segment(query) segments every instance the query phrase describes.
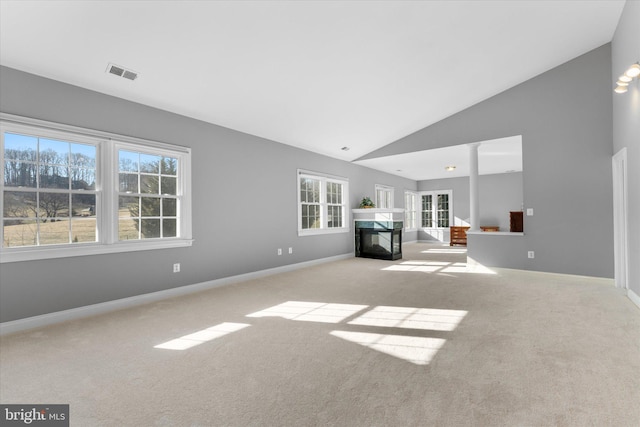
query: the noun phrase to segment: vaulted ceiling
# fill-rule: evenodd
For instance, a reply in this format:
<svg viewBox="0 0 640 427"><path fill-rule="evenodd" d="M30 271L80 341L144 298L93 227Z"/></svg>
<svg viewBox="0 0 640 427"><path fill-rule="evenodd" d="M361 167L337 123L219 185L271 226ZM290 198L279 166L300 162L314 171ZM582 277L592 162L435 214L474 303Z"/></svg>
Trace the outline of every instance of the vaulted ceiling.
<svg viewBox="0 0 640 427"><path fill-rule="evenodd" d="M583 1L209 1L0 1L0 64L205 121L347 161L351 161L611 41L625 0ZM134 81L105 72L110 62L138 73Z"/></svg>

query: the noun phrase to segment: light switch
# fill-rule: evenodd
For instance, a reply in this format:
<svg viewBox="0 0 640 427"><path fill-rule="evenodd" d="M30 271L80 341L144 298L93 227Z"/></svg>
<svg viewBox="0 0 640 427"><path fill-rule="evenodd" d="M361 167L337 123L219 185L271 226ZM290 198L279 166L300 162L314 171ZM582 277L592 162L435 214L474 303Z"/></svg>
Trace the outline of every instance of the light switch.
<svg viewBox="0 0 640 427"><path fill-rule="evenodd" d="M527 208L526 212L527 214L527 216L533 216L534 214L533 208Z"/></svg>

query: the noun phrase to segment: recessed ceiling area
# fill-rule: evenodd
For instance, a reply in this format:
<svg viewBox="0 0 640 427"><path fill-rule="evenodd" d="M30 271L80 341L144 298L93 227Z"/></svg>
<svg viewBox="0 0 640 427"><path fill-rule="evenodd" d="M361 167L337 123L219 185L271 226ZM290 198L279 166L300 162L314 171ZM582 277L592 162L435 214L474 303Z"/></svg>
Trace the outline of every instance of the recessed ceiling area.
<svg viewBox="0 0 640 427"><path fill-rule="evenodd" d="M350 162L611 41L625 0L413 1L126 1L1 0L0 5L0 61L2 65L251 134ZM136 81L120 78L104 71L109 63L136 71Z"/></svg>
<svg viewBox="0 0 640 427"><path fill-rule="evenodd" d="M367 167L407 178L417 181L470 176L470 150L468 144L453 146L377 158L358 161L354 163ZM514 136L480 142L478 149L478 171L480 175L497 174L515 172L521 172L523 167L522 156L522 136ZM455 166L454 170L448 171L447 166Z"/></svg>

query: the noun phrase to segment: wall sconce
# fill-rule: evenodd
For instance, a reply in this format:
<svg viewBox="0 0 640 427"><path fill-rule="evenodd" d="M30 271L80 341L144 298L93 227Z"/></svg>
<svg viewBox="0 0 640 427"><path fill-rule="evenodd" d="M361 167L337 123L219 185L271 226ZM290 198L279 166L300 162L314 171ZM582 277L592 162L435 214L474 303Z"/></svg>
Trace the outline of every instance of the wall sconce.
<svg viewBox="0 0 640 427"><path fill-rule="evenodd" d="M616 81L617 86L614 90L614 92L619 93L623 93L627 92L629 84L632 80L640 75L640 63L635 63L628 68L624 73L624 74L619 77L617 83Z"/></svg>

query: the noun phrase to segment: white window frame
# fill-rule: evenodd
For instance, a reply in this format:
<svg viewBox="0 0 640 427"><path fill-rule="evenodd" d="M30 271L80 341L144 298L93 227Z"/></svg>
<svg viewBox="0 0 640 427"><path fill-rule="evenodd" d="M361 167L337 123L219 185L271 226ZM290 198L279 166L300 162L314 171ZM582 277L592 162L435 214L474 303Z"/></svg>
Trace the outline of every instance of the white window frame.
<svg viewBox="0 0 640 427"><path fill-rule="evenodd" d="M4 212L3 208L4 190L4 132L23 133L59 139L65 141L89 143L96 146L96 199L97 241L93 242L14 247L5 248L3 242L0 246L0 263L124 252L192 246L191 207L191 148L99 131L8 114L0 112L0 156L3 160L1 166L3 178L0 184L0 212ZM155 154L164 154L178 159L178 193L180 198L177 237L118 241L118 152L120 148ZM4 222L0 228L0 236L4 243Z"/></svg>
<svg viewBox="0 0 640 427"><path fill-rule="evenodd" d="M349 200L349 182L347 178L298 169L296 178L297 182L297 208L298 236L305 236L327 234L345 233L350 231L349 210L348 206ZM301 197L301 178L306 178L320 181L320 228L308 228L304 229L302 226L302 204ZM342 206L342 227L328 227L328 205L337 206L327 202L326 185L329 182L337 183L342 185L342 203L338 206Z"/></svg>
<svg viewBox="0 0 640 427"><path fill-rule="evenodd" d="M405 231L416 231L418 228L418 219L420 216L420 205L421 199L419 193L415 191L405 191L405 218L404 227Z"/></svg>
<svg viewBox="0 0 640 427"><path fill-rule="evenodd" d="M423 191L419 192L418 209L418 214L417 219L420 229L429 230L441 230L448 229L452 225L454 225L453 204L453 194L452 190L433 190L431 191ZM449 227L436 227L438 226L424 227L422 224L422 195L432 195L432 225L437 223L437 195L448 195L449 207Z"/></svg>
<svg viewBox="0 0 640 427"><path fill-rule="evenodd" d="M380 184L375 184L375 204L376 208L387 209L393 209L394 205L394 187L384 185ZM380 197L384 195L384 199Z"/></svg>

